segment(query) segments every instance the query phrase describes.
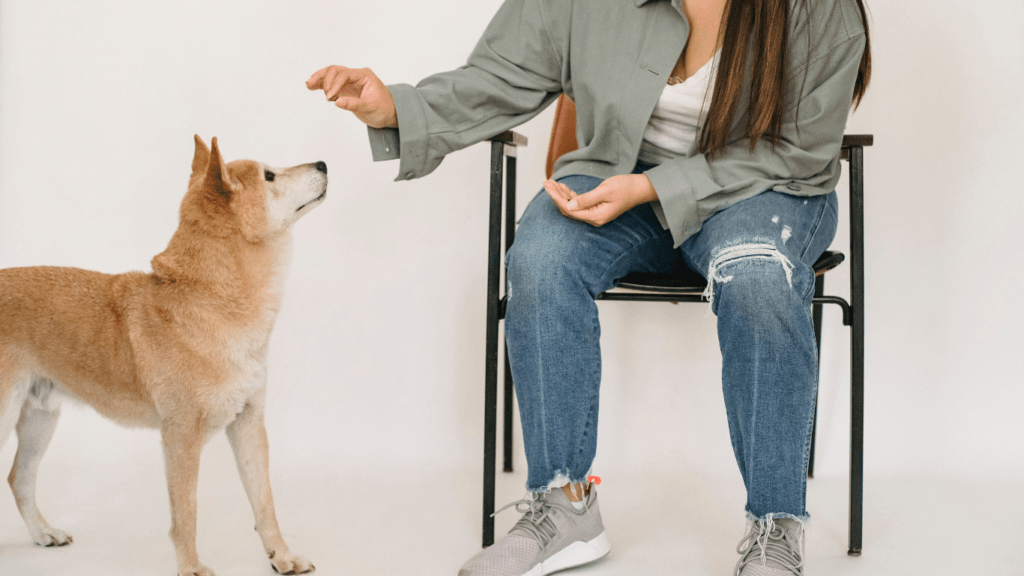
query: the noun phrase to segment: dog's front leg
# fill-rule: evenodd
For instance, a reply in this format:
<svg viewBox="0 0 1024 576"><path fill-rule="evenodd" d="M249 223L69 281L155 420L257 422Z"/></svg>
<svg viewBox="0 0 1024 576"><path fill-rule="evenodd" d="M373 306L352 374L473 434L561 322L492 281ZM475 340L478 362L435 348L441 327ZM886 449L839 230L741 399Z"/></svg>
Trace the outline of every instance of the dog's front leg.
<svg viewBox="0 0 1024 576"><path fill-rule="evenodd" d="M226 432L235 455L237 466L254 513L257 531L274 569L281 574L300 574L312 572L315 568L307 558L291 553L281 535L276 517L269 477L268 441L265 427L262 398L253 398L227 428Z"/></svg>
<svg viewBox="0 0 1024 576"><path fill-rule="evenodd" d="M204 434L202 424L198 417L187 421L165 421L161 427L171 508L172 525L170 534L176 553L179 576L214 576L214 572L199 562L196 543L197 501L196 497L200 456L204 441Z"/></svg>

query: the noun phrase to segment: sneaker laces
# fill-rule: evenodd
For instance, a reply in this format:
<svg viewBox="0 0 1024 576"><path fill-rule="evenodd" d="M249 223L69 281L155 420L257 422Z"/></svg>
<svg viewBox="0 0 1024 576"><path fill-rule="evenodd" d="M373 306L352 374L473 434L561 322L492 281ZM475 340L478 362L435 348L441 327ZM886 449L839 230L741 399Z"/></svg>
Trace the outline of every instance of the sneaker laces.
<svg viewBox="0 0 1024 576"><path fill-rule="evenodd" d="M801 555L803 535L803 529L788 531L769 517L766 521L752 520L746 534L737 547L737 552L742 555L734 571L734 576L738 576L746 565L758 561L765 566L770 561L779 568L784 569L797 576L801 576L803 563Z"/></svg>
<svg viewBox="0 0 1024 576"><path fill-rule="evenodd" d="M547 501L543 494L531 494L531 498L526 498L507 504L493 513L492 517L509 508L515 507L516 511L524 515L513 527L509 533L519 531L535 540L543 549L559 534L559 530L555 523L551 513L558 505Z"/></svg>

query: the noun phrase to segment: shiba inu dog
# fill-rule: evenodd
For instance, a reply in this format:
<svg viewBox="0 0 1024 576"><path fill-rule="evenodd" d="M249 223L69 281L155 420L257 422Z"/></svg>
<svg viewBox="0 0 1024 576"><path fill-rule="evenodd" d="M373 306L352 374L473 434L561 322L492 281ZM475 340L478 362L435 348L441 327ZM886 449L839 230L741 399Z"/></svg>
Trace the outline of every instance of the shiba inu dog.
<svg viewBox="0 0 1024 576"><path fill-rule="evenodd" d="M269 480L264 408L268 341L281 303L293 223L324 201L327 183L327 166L322 162L277 169L251 160L224 162L215 137L210 148L196 135L191 179L181 206L179 226L166 249L152 260L152 273L134 272L112 275L72 268L34 267L0 270L0 445L16 425L19 445L9 480L18 506L34 542L44 546L64 546L73 539L48 523L37 509L35 490L38 463L54 432L62 397L86 403L107 418L126 426L158 427L162 436L172 517L171 537L176 552L179 576L212 576L214 572L200 563L196 546L197 485L201 447L214 434L225 429L254 515L256 528L275 571L286 575L314 571L311 561L290 551L279 531Z"/></svg>

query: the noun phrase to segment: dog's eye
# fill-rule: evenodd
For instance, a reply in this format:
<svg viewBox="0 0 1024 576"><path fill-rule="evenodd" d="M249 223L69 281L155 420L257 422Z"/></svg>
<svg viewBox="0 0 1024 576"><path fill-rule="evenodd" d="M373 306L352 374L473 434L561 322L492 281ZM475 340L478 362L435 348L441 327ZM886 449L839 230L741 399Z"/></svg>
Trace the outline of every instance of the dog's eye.
<svg viewBox="0 0 1024 576"><path fill-rule="evenodd" d="M267 169L264 173L265 180L268 181L274 181L275 177L274 173L268 170Z"/></svg>

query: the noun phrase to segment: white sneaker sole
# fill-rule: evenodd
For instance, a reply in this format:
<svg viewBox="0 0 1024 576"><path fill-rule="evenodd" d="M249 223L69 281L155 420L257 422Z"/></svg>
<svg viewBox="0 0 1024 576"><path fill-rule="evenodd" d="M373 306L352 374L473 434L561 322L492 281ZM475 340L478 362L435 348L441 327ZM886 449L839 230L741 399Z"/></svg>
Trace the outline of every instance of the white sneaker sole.
<svg viewBox="0 0 1024 576"><path fill-rule="evenodd" d="M555 554L544 562L540 563L522 576L545 576L554 572L582 565L596 560L606 555L610 550L610 544L605 532L603 532L598 536L589 542L577 541Z"/></svg>

